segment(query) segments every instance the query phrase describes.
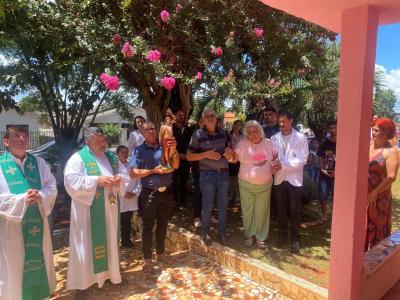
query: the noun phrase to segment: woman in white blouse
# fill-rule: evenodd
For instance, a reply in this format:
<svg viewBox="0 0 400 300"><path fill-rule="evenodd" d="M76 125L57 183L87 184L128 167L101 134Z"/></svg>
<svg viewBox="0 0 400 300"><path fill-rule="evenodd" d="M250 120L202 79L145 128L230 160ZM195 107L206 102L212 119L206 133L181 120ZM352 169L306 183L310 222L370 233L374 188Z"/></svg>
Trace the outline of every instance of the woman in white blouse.
<svg viewBox="0 0 400 300"><path fill-rule="evenodd" d="M145 120L142 116L135 116L133 125L134 129L130 134L128 140L128 147L130 155L132 155L134 150L144 142L144 138L142 134L143 122L144 124Z"/></svg>
<svg viewBox="0 0 400 300"><path fill-rule="evenodd" d="M251 246L255 238L258 248L265 248L265 242L269 232L270 210L270 203L271 191L273 180L271 168L271 163L274 157L274 148L270 139L264 138L264 133L262 127L257 121L247 121L244 126L244 134L245 138L240 141L235 150L237 160L240 161L239 180L239 185L242 213L244 228L244 233L246 238L245 243L246 246Z"/></svg>

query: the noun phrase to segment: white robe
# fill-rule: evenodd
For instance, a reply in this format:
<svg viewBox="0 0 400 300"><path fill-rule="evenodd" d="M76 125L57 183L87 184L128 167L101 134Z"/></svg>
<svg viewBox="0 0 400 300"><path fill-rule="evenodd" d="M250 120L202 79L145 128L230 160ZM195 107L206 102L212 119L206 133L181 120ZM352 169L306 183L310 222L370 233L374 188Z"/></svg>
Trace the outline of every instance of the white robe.
<svg viewBox="0 0 400 300"><path fill-rule="evenodd" d="M140 194L141 190L141 180L139 179L130 179L128 186L126 188L126 192L131 192L135 193L135 196L131 198L126 198L124 197L121 201L120 208L120 212L137 211L138 209L138 198ZM128 178L129 176L129 163L123 164L124 168L125 166L125 174Z"/></svg>
<svg viewBox="0 0 400 300"><path fill-rule="evenodd" d="M112 205L107 197L111 191L110 187L105 188L105 214L107 233L108 265L108 271L96 274L94 274L91 234L90 207L94 198L96 193L98 176L87 175L86 169L79 153L75 153L69 160L66 165L64 173L64 182L66 190L72 199L71 204L70 234L69 239L69 257L67 277L67 289L86 289L96 282L101 289L105 280L110 279L112 283L117 284L121 282L119 259L119 241L117 240L118 228L118 205ZM112 169L105 155L101 156L96 156L97 163L103 176L113 176ZM123 175L124 167L120 162L118 173L123 177L118 192L121 199L124 196L125 188L130 179Z"/></svg>
<svg viewBox="0 0 400 300"><path fill-rule="evenodd" d="M22 288L24 261L25 254L23 238L21 230L21 222L27 208L25 203L26 193L20 194L11 194L0 167L0 300L20 300L22 296ZM47 216L51 214L57 194L56 181L46 164L44 160L38 157L37 159L41 180L42 187L39 192L42 198L42 204L38 206L44 222L43 251L48 280L50 291L54 290L56 286L56 281L51 238ZM14 161L20 166L24 163L14 157Z"/></svg>

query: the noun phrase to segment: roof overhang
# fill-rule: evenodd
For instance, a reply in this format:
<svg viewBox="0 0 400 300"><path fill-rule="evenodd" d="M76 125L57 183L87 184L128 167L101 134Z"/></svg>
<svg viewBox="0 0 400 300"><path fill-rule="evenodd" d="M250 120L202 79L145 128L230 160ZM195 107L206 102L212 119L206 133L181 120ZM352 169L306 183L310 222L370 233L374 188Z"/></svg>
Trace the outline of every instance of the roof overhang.
<svg viewBox="0 0 400 300"><path fill-rule="evenodd" d="M342 12L348 9L369 5L376 7L379 11L379 25L385 25L400 22L400 0L296 0L259 0L269 6L316 24L335 32L340 33L341 29L341 20Z"/></svg>

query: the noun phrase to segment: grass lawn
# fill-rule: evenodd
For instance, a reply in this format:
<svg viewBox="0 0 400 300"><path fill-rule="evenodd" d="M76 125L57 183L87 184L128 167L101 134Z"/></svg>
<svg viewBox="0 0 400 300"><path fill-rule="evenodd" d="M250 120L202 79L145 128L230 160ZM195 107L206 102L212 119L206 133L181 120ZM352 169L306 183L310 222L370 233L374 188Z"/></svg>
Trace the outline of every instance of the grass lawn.
<svg viewBox="0 0 400 300"><path fill-rule="evenodd" d="M242 226L240 208L239 204L230 205L228 215L227 236L228 246L236 250L240 251L289 273L297 276L324 287L327 287L329 271L330 232L331 215L329 215L329 222L322 225L310 225L302 228L301 245L302 248L299 254L292 254L289 249L290 243L280 250L274 246L277 238L277 225L275 220L271 220L270 233L267 242L267 249L263 251L258 250L255 246L248 248L244 246L243 228ZM398 178L392 187L393 197L393 222L392 231L398 229L400 224L400 178ZM193 226L191 212L188 208L183 210L175 212L172 222L177 225L198 233L201 233ZM319 203L315 202L311 202L303 209L303 223L308 224L312 221L318 219L318 211ZM212 234L215 234L215 225L212 229Z"/></svg>

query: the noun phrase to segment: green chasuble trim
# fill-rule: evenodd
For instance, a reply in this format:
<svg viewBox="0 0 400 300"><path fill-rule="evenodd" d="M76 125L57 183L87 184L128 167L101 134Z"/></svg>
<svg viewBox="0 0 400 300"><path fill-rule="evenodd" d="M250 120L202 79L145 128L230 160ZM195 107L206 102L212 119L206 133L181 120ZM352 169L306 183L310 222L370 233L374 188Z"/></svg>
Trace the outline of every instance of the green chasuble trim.
<svg viewBox="0 0 400 300"><path fill-rule="evenodd" d="M21 230L23 235L25 255L24 260L24 267L22 287L22 300L40 300L50 297L50 292L44 258L43 251L43 239L44 223L37 204L33 204L28 206L22 221L22 226ZM0 156L0 166L11 193L14 194L22 194L31 189L41 190L41 181L38 163L35 157L28 153L24 164L24 173L15 162L9 152Z"/></svg>
<svg viewBox="0 0 400 300"><path fill-rule="evenodd" d="M93 259L94 273L97 274L108 270L108 260L107 237L107 230L105 216L105 196L103 187L97 187L96 194L94 199L90 208L91 228L92 247ZM102 176L101 172L94 155L89 149L88 147L84 147L79 153L85 165L87 175L92 176ZM111 152L106 150L105 154L112 168L114 176L118 171L118 158Z"/></svg>

